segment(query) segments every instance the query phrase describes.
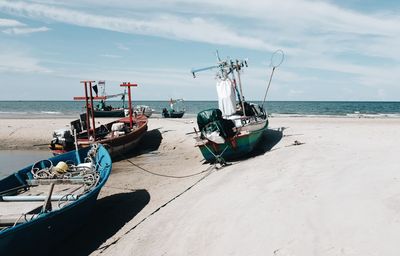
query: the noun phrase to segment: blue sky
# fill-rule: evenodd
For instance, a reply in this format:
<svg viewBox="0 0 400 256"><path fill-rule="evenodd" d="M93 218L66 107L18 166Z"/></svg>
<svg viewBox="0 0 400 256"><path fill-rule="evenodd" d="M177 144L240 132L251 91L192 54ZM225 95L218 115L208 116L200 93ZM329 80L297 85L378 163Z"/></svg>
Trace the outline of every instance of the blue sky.
<svg viewBox="0 0 400 256"><path fill-rule="evenodd" d="M58 0L14 1L0 0L0 100L68 100L83 93L79 80L106 80L108 93L120 93L119 83L125 81L137 82L139 86L133 90L135 100L166 100L170 98L183 98L187 100L216 100L214 75L211 71L202 73L194 80L190 73L191 68L211 65L215 63L214 51L218 49L222 57L248 58L249 66L242 75L246 99L261 100L271 71L269 66L272 53L279 48L285 52L285 61L277 70L269 94L269 100L379 100L400 101L400 1L346 0L315 1L295 0L244 1L228 0L204 0L200 1L180 0L157 0L149 1L109 0L98 1L90 0Z"/></svg>

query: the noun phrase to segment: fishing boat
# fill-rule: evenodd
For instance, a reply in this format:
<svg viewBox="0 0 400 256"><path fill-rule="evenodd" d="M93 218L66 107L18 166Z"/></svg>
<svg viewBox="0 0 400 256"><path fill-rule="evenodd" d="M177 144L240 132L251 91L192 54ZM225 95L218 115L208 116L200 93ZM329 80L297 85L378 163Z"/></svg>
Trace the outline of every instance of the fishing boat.
<svg viewBox="0 0 400 256"><path fill-rule="evenodd" d="M125 106L125 98L126 92L122 93L110 95L107 95L105 88L105 82L104 80L100 80L97 84L93 85L93 87L92 88L96 95L93 99L96 100L100 100L100 102L95 106L94 111L94 116L97 117L125 117L127 112ZM122 102L122 106L120 107L114 107L111 105L107 104L107 100L112 98L116 98L117 97L121 97ZM100 93L98 92L100 89Z"/></svg>
<svg viewBox="0 0 400 256"><path fill-rule="evenodd" d="M162 112L162 116L165 118L182 118L185 112L184 104L184 100L182 99L175 99L177 100L170 99L169 103L170 103L169 109L165 108L163 108Z"/></svg>
<svg viewBox="0 0 400 256"><path fill-rule="evenodd" d="M53 134L53 139L49 146L54 155L61 154L74 149L75 140L79 147L86 147L95 142L100 143L107 148L111 156L114 158L123 156L137 146L142 136L146 133L148 121L147 117L143 114L133 115L132 107L129 107L129 116L96 127L95 117L91 106L93 106L92 88L91 81L83 81L85 88L85 97L74 97L75 100L80 100L84 99L86 102L86 113L81 115L79 119L71 122L71 130L66 129L56 130ZM131 106L131 86L136 86L138 84L124 83L120 85L128 88L129 106ZM89 88L89 97L87 94Z"/></svg>
<svg viewBox="0 0 400 256"><path fill-rule="evenodd" d="M125 109L123 108L109 108L105 107L107 108L96 108L94 111L95 118L96 117L124 117L125 115Z"/></svg>
<svg viewBox="0 0 400 256"><path fill-rule="evenodd" d="M144 115L149 118L153 114L154 110L154 108L153 110L150 106L144 105L136 105L133 109L134 113L137 115L143 114Z"/></svg>
<svg viewBox="0 0 400 256"><path fill-rule="evenodd" d="M109 177L112 167L112 163L109 153L101 144L93 144L92 146L53 157L28 166L0 180L0 251L2 255L30 255L35 254L50 255L53 247L66 245L62 243L64 238L69 236L87 221L96 202L99 193Z"/></svg>
<svg viewBox="0 0 400 256"><path fill-rule="evenodd" d="M259 142L264 132L268 127L268 116L263 106L253 103L249 103L245 101L241 82L241 72L244 67L247 67L247 60L221 60L217 51L217 65L198 69L192 69L192 73L195 78L197 72L213 69L218 69L216 79L217 79L218 109L210 109L199 112L197 116L197 120L199 131L195 130L196 134L196 145L200 150L205 160L209 162L218 162L223 164L227 160L237 159L245 156L252 152L255 147Z"/></svg>

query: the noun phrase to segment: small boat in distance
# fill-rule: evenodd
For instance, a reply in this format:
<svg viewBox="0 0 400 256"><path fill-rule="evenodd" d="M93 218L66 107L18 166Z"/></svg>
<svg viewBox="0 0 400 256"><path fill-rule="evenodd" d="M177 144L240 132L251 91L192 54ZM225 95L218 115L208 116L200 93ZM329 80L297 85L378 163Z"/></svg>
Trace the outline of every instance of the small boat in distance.
<svg viewBox="0 0 400 256"><path fill-rule="evenodd" d="M226 160L230 160L240 158L245 156L251 152L261 139L263 132L268 128L268 118L263 106L246 102L244 98L243 93L240 74L243 68L247 66L247 60L221 60L217 51L217 65L200 69L192 70L192 73L195 78L196 73L204 70L217 69L217 78L218 109L210 109L199 112L197 118L198 127L200 132L196 132L196 145L200 150L206 161L224 164Z"/></svg>
<svg viewBox="0 0 400 256"><path fill-rule="evenodd" d="M162 112L162 116L165 118L182 118L185 112L184 101L183 99L178 99L176 100L170 99L169 103L170 103L169 109L165 108L163 108Z"/></svg>
<svg viewBox="0 0 400 256"><path fill-rule="evenodd" d="M101 101L95 106L94 111L94 116L97 117L124 117L126 116L125 99L126 92L121 93L112 95L107 95L105 89L105 81L103 80L99 80L101 81L98 81L97 85L93 85L92 88L96 95L96 96L93 98ZM107 105L106 99L116 98L117 97L121 97L122 105L121 107L114 107L111 105ZM99 93L99 88L100 90L100 96Z"/></svg>
<svg viewBox="0 0 400 256"><path fill-rule="evenodd" d="M41 161L26 167L0 180L0 251L2 255L30 255L38 253L42 255L50 255L53 248L57 246L64 246L63 242L65 238L71 235L83 225L89 218L100 191L109 177L112 167L110 155L103 146L95 144L90 147L84 148L77 151L73 151Z"/></svg>
<svg viewBox="0 0 400 256"><path fill-rule="evenodd" d="M129 107L129 116L96 127L96 124L92 106L93 102L91 87L92 81L83 81L85 88L85 94L89 88L90 95L87 97L74 97L75 100L85 99L87 112L81 115L79 119L71 122L71 130L64 129L55 131L53 135L53 139L49 146L55 156L74 149L75 141L77 141L78 147L88 147L90 144L95 142L103 144L107 149L112 157L115 158L123 156L137 146L141 138L146 132L148 127L147 125L148 121L147 117L141 114L139 115L133 116L133 111L131 107ZM131 95L130 86L137 86L137 84L123 83L122 87L128 87L129 106L131 106ZM74 136L74 130L76 135Z"/></svg>
<svg viewBox="0 0 400 256"><path fill-rule="evenodd" d="M150 107L146 105L136 105L133 109L134 113L137 115L143 114L144 115L149 118L153 114L154 110Z"/></svg>

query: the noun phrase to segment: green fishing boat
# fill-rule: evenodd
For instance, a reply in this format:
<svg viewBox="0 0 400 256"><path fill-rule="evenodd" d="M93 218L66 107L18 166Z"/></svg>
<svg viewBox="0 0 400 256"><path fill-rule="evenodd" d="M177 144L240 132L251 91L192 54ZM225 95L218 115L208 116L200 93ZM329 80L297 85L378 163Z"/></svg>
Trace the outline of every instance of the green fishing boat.
<svg viewBox="0 0 400 256"><path fill-rule="evenodd" d="M174 100L171 98L169 102L170 106L169 109L165 108L163 108L162 112L162 116L165 118L182 118L185 112L184 101L183 99L178 99Z"/></svg>
<svg viewBox="0 0 400 256"><path fill-rule="evenodd" d="M208 123L204 126L200 125L204 122L204 116L210 116L210 111L212 116L218 116L222 114L219 109L204 110L198 114L198 122L201 132L196 138L196 145L200 150L206 161L211 162L236 159L247 155L253 151L255 146L258 144L264 132L268 127L268 118L249 118L237 117L236 119L226 120L218 118L216 119L207 119ZM213 134L217 131L221 138L215 138ZM233 121L233 125L228 122Z"/></svg>
<svg viewBox="0 0 400 256"><path fill-rule="evenodd" d="M263 104L261 105L246 102L244 99L240 76L243 68L247 66L247 60L221 60L217 52L218 65L192 70L193 77L196 73L204 70L217 69L216 80L217 78L218 109L210 109L199 112L197 118L197 122L199 129L198 133L196 129L196 145L200 150L205 160L209 162L216 162L224 164L226 160L231 160L244 157L252 152L263 136L264 131L268 130L268 116L263 106L273 74L272 72L264 98ZM277 65L279 66L283 60L283 51L282 58ZM278 66L274 66L273 71Z"/></svg>

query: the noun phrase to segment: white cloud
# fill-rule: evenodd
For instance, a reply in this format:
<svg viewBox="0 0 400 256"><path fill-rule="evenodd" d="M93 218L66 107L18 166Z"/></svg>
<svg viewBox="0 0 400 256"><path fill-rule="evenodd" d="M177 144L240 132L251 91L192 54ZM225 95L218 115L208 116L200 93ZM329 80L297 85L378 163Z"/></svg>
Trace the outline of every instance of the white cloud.
<svg viewBox="0 0 400 256"><path fill-rule="evenodd" d="M121 58L123 56L111 54L102 54L99 56L109 58L115 58L113 59L117 58Z"/></svg>
<svg viewBox="0 0 400 256"><path fill-rule="evenodd" d="M26 25L16 20L10 19L4 19L0 18L0 27L17 27L24 26Z"/></svg>
<svg viewBox="0 0 400 256"><path fill-rule="evenodd" d="M118 32L158 36L171 39L195 41L209 43L227 45L266 50L276 48L258 38L240 35L242 34L235 32L233 28L224 25L215 20L210 21L199 17L187 18L164 14L160 16L147 19L115 17L96 15L68 9L40 4L33 4L21 2L14 2L4 1L0 3L0 9L10 13L23 15L34 18L50 19L58 22L62 22L86 27L99 28Z"/></svg>
<svg viewBox="0 0 400 256"><path fill-rule="evenodd" d="M120 43L116 43L117 48L124 51L128 51L131 49L129 47L124 44Z"/></svg>
<svg viewBox="0 0 400 256"><path fill-rule="evenodd" d="M167 0L143 1L87 1L58 1L58 6L52 1L39 1L51 5L6 1L0 2L0 9L11 13L24 15L29 17L47 19L76 25L129 33L158 36L178 40L187 40L254 49L271 51L278 48L284 48L285 52L302 58L311 51L321 55L327 52L343 52L347 51L358 52L371 56L382 55L392 58L393 56L400 57L400 50L388 51L386 45L400 42L400 18L393 15L368 15L343 9L327 2L298 0L246 1L246 5L241 1L230 0L212 1L214 0L196 1ZM82 7L88 6L92 9L113 13L123 10L130 14L119 17L107 15L94 15L81 10L74 10L77 6ZM381 37L380 43L385 47L378 48L371 46L372 39L366 37ZM226 18L235 18L234 22L227 22Z"/></svg>
<svg viewBox="0 0 400 256"><path fill-rule="evenodd" d="M24 52L19 52L15 49L9 48L3 46L0 52L0 72L33 73L51 73L51 70L41 65L39 60L35 58Z"/></svg>
<svg viewBox="0 0 400 256"><path fill-rule="evenodd" d="M50 30L50 29L46 27L30 28L26 27L18 28L20 27L17 27L13 28L9 28L2 31L3 33L12 35L16 35L29 34L39 32L45 32Z"/></svg>
<svg viewBox="0 0 400 256"><path fill-rule="evenodd" d="M204 0L200 1L180 0L131 1L127 0L107 0L99 1L89 0L69 1L37 0L33 3L10 1L0 1L0 11L33 19L58 22L125 33L156 36L176 40L215 44L269 52L279 48L284 50L288 57L282 65L278 81L295 87L287 90L302 91L307 95L306 84L310 82L323 86L336 83L345 84L355 84L367 87L377 87L392 88L397 86L400 75L400 49L396 46L400 45L400 16L390 10L385 13L364 13L342 8L330 1L284 0L275 0L263 1L249 0L245 2L238 0ZM188 82L184 73L163 74L175 80L170 86ZM16 22L9 31L21 31L24 27L14 20L0 19L0 27L4 24ZM256 78L250 81L260 84L266 74L260 72L259 76L253 72ZM116 42L117 49L128 51L130 47ZM147 81L160 82L150 75L143 77ZM103 57L111 58L117 55L103 54ZM115 71L110 77L122 75ZM380 89L380 95L385 96L384 89ZM324 72L331 73L325 77Z"/></svg>

